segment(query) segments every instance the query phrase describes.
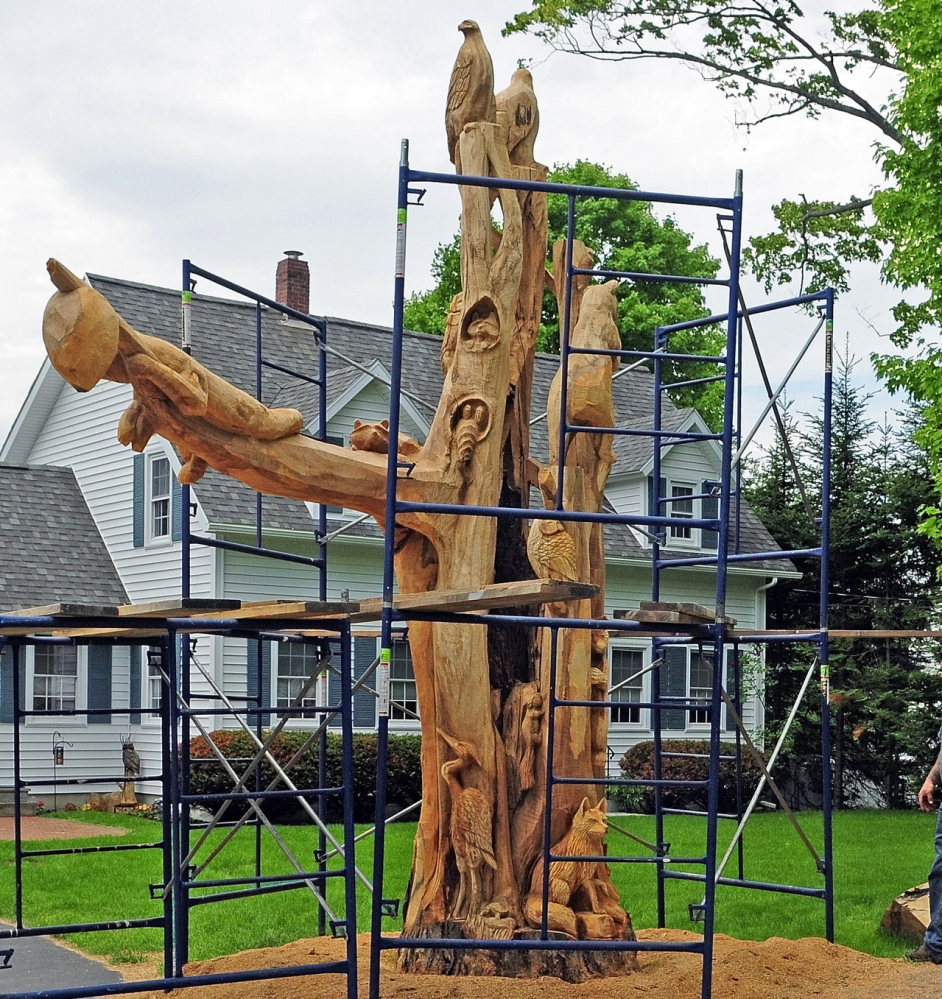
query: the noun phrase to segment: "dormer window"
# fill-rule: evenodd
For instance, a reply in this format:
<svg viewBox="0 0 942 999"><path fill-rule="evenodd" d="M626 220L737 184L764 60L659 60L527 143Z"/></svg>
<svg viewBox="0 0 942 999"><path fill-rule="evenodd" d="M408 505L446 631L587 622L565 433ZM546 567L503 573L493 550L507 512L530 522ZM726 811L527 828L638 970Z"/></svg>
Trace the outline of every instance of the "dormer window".
<svg viewBox="0 0 942 999"><path fill-rule="evenodd" d="M694 502L692 498L694 494L694 489L692 485L677 484L671 483L671 502L668 513L675 518L694 518ZM675 539L692 540L693 532L691 526L675 525L670 528L670 536Z"/></svg>
<svg viewBox="0 0 942 999"><path fill-rule="evenodd" d="M677 480L663 476L660 480L659 496L661 501L655 513L654 478L648 475L647 484L648 501L647 512L651 515L669 516L675 519L716 518L719 512L719 498L718 483L711 480L696 482ZM708 551L716 551L718 544L717 531L675 523L668 528L659 528L663 544L689 548L698 547Z"/></svg>

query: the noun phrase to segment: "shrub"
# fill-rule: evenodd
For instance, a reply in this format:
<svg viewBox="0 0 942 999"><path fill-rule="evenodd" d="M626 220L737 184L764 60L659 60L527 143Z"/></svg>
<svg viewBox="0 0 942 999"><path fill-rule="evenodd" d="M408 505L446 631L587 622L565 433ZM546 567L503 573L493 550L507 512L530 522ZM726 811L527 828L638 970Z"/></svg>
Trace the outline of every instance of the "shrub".
<svg viewBox="0 0 942 999"><path fill-rule="evenodd" d="M387 800L391 806L403 807L421 798L421 777L420 764L421 738L417 735L390 735L388 745ZM354 813L356 822L371 822L375 814L377 763L377 735L370 733L354 734L353 751ZM198 737L190 743L191 769L190 791L195 794L224 793L233 789L233 782L215 756L204 738ZM210 735L239 777L244 773L256 750L255 742L243 730L217 730ZM319 749L318 739L288 773L293 782L299 789L318 788ZM271 756L283 767L311 736L309 731L293 730L279 733L270 747ZM326 786L335 787L342 785L341 736L328 732L326 752ZM274 818L290 819L298 809L297 804L284 799L272 799L265 804L266 813ZM276 772L267 761L261 766L260 783L263 789L273 781ZM340 796L332 796L327 803L328 819L339 818ZM255 779L250 778L249 787L255 788ZM208 802L208 806L218 808L218 803Z"/></svg>
<svg viewBox="0 0 942 999"><path fill-rule="evenodd" d="M637 744L626 752L619 762L624 778L647 780L654 778L654 745L650 740ZM662 775L663 779L699 781L708 779L709 759L664 755L662 761ZM736 812L736 760L724 760L720 762L719 785L719 809L725 812ZM706 789L692 787L664 788L663 797L664 808L684 808L689 806L706 807ZM701 740L662 740L663 753L697 754L705 757L709 752L709 743ZM754 792L761 778L761 770L754 760L744 753L741 761L742 769L743 797L747 800ZM648 811L654 810L654 788L643 788L643 808ZM735 755L736 748L734 743L720 743L720 753L724 756Z"/></svg>

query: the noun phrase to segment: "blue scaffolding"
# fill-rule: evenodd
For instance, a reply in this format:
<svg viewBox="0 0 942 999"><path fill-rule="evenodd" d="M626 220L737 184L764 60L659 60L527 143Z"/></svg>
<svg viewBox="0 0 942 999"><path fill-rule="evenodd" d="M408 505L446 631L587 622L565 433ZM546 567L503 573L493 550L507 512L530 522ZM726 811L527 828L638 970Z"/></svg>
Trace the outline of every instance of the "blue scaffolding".
<svg viewBox="0 0 942 999"><path fill-rule="evenodd" d="M396 609L394 602L394 531L385 531L379 688L387 687L394 625L411 621L455 622L471 627L501 626L549 629L553 653L546 709L546 752L553 761L558 708L613 709L619 700L569 700L556 693L556 650L562 630L604 628L612 634L652 636L655 664L673 645L696 645L712 656L713 674L709 698L677 697L662 689L660 669L653 667L650 700L636 705L652 713L656 770L651 780L561 776L547 766L543 851L543 913L547 911L551 854L550 820L553 789L565 783L654 788L656 840L645 855L585 857L601 863L641 863L655 867L659 925L665 924L667 882L686 879L703 885L703 898L690 912L703 925L703 940L684 942L558 940L551 937L545 915L536 940L412 939L382 935L382 920L397 908L383 891L389 715L380 699L374 863L372 885L356 868L353 852L352 694L350 616L341 609L318 622L332 637L319 640L324 658L338 659L339 701L326 705L272 709L261 700L261 655L257 655L256 691L239 704L219 690L211 698L218 706L193 706L200 696L190 690L191 633L231 635L258 644L297 629L297 620L239 618L236 605L215 607L212 621L196 613L210 608L191 594L191 557L194 544L299 563L317 571L320 601L327 602L326 511L321 506L315 531L316 557L283 552L264 546L263 498L256 497L255 544L243 544L191 533L188 516L183 517L182 600L162 617L120 616L121 638L54 638L34 634L48 629L114 629L116 617L90 608L67 615L0 616L0 628L12 650L15 677L24 675L23 646L48 642L159 645L155 664L162 679L161 717L162 772L137 778L161 784L164 806L160 842L69 850L154 849L163 853L163 881L152 892L161 903L160 917L30 928L23 921L23 864L30 858L56 852L23 849L19 791L55 780L22 777L19 726L30 715L14 682L16 927L0 933L0 939L145 926L163 930L166 977L146 982L46 991L40 995L64 999L321 973L345 973L348 999L356 999L356 880L373 890L370 999L380 999L380 954L391 949L689 951L703 956L701 997L710 997L717 885L805 895L824 900L826 937L834 939L827 619L831 384L833 293L829 290L746 308L739 288L742 194L739 177L732 197L708 198L413 171L404 142L400 161L389 434L396 441L400 427L407 208L432 185L460 185L562 194L568 201L565 313L561 318L561 413L567 413L568 359L578 353L601 354L651 365L655 401L650 428L584 427L560 421L556 504L552 510L405 502L398 497L399 460L393 448L388 453L385 523L393 526L399 513L419 511L490 517L626 524L651 536L651 598L659 600L663 573L693 565L716 569L716 594L712 621L669 629L632 619L598 620ZM819 671L825 844L816 862L823 886L786 885L749 880L744 875L741 828L752 806L723 817L718 807L722 708L739 723L741 706L738 658L740 646L777 642L811 643L818 653L801 692ZM749 440L740 427L742 328L754 316L800 305L817 309L825 331L823 484L818 546L798 551L740 552L738 456ZM729 226L729 271L724 279L574 267L572 249L581 198L608 198L701 208L719 213L722 226ZM298 888L310 888L318 902L318 924L347 937L345 960L217 975L183 976L189 953L189 914L195 906ZM263 874L259 847L253 876L209 879L192 867L195 849L188 811L197 804L247 804L256 817L227 824L232 829L252 822L259 844L264 822L257 804L271 798L324 799L331 796L343 801L343 843L329 841L321 807L313 813L319 841L315 864L290 875ZM572 281L579 276L720 286L727 291L727 310L704 319L657 329L651 350L600 350L570 344ZM318 390L318 439L326 440L326 321L289 308L186 261L183 267L183 346L189 351L193 324L192 280L201 278L255 302L255 389L261 399L265 369L295 376ZM577 433L642 436L651 441L654 458L651 505L647 514L588 513L563 507L566 443ZM819 631L809 634L738 633L727 624L726 597L728 567L740 562L785 560L812 557L821 563ZM229 716L253 731L259 750L252 765L253 788L235 776L233 790L216 796L191 793L190 736L206 716ZM261 786L260 766L274 733L263 736L267 716L313 711L321 715L318 788L297 790ZM664 448L713 440L722 452L720 481L693 499L701 502L701 517L677 516L660 485L660 462ZM709 778L698 783L664 777L664 715L671 711L707 711L710 724ZM661 405L665 392L714 379L724 383L723 425L717 434L663 429ZM664 806L664 792L692 782L705 791L706 848L696 857L674 856L664 830L674 809ZM269 310L309 326L318 352L318 373L296 372L265 356L263 329ZM678 526L716 532L716 554L676 559L664 553L667 532ZM673 333L710 324L725 329L725 349L716 355L692 355L670 350ZM328 787L325 745L327 717L339 714L343 764L342 785ZM722 876L730 854L718 861L717 826L722 817L737 819L738 877ZM666 363L674 369L688 363L717 365L720 375L666 382ZM322 899L328 878L343 879L345 913L336 919ZM750 752L748 733L737 723L736 746ZM342 855L342 866L328 869L328 844ZM723 679L727 650L731 650L732 681ZM190 511L189 487L182 488L182 510ZM678 864L703 868L695 873L676 870ZM132 709L106 709L113 715L136 713ZM121 779L88 774L84 781ZM38 999L39 993L20 993L21 999Z"/></svg>
<svg viewBox="0 0 942 999"><path fill-rule="evenodd" d="M12 652L15 926L0 932L0 942L26 937L149 927L163 931L164 976L154 980L5 994L10 999L68 999L320 974L344 974L348 999L356 999L356 880L371 886L356 866L354 854L351 630L345 608L327 603L326 510L321 506L314 535L321 554L312 558L263 546L263 495L256 493L254 546L191 533L191 487L181 487L181 599L143 608L54 607L49 614L0 615L0 633ZM56 773L22 776L22 725L28 718L85 715L140 716L142 707L30 711L23 703L26 646L45 644L125 645L147 651L149 672L160 678L160 715L161 772L138 775L134 781L156 784L161 790L161 838L157 842L46 850L24 849L20 793L32 787L112 782L127 778L93 773L63 780ZM308 889L315 900L318 932L346 938L345 959L226 973L184 975L189 958L190 914L195 907L296 889ZM158 850L162 859L162 882L140 887L145 897L161 904L160 916L30 927L24 921L24 865L34 858L61 854L80 855L126 850ZM312 639L285 634L298 629L298 620L271 614L259 619L240 615L241 601L192 597L191 552L194 544L308 565L318 573L320 637ZM184 260L182 304L182 348L192 353L193 280L197 276L255 302L255 395L262 400L264 369L274 369L315 387L317 394L318 439L326 437L326 320L298 312ZM332 679L330 703L312 706L306 698L322 671L313 672L289 706L272 707L263 693L262 643L274 640L314 644ZM255 677L244 698L227 695L198 662L191 634L225 635L245 640L249 663L254 648ZM263 346L263 315L278 312L309 327L317 345L318 369L315 377L267 359ZM269 752L272 742L290 719L314 714L320 722L292 763L310 746L318 748L318 787L297 788ZM296 801L318 828L313 863L302 863L280 839L262 809L265 800ZM202 873L224 845L246 824L255 828L254 874L214 879ZM201 719L231 719L254 739L257 751L240 776L230 765ZM193 733L199 733L234 783L231 792L195 794L190 784L194 767L203 764L190 758ZM262 834L267 828L295 869L292 873L263 873ZM327 724L337 718L341 743L341 784L329 786L327 769ZM325 899L330 880L342 881L344 913L338 917ZM342 841L331 833L326 822L328 801L340 802ZM209 805L216 811L208 826L193 826L191 808ZM225 830L223 839L201 858L198 853L212 830ZM203 674L212 693L194 693L190 682L194 669ZM276 778L264 787L260 776L263 761L275 767ZM231 805L246 810L240 819L222 821ZM42 635L47 630L75 632L70 638ZM96 629L106 637L83 637L85 629ZM329 866L328 846L342 861ZM8 967L13 949L0 951Z"/></svg>
<svg viewBox="0 0 942 999"><path fill-rule="evenodd" d="M659 601L662 574L686 566L709 566L717 573L713 622L673 627L674 636L654 638L654 659L672 644L696 644L712 653L712 683L709 699L662 696L661 671L654 667L650 702L634 705L652 712L656 769L651 780L558 776L553 771L556 711L562 707L613 708L620 702L565 699L556 690L556 653L560 631L567 629L606 629L611 634L664 632L664 625L635 620L586 620L494 613L484 615L398 610L394 604L394 531L387 529L385 538L380 687L387 683L394 622L414 620L549 629L552 640L550 683L545 696L547 765L543 838L543 917L538 939L485 940L393 937L382 934L382 919L389 909L383 892L388 714L380 706L376 838L374 856L370 999L381 997L380 958L384 950L420 949L688 951L703 955L701 999L710 997L717 884L818 897L824 901L826 937L833 941L833 885L828 677L828 572L833 295L831 289L745 309L740 288L742 180L738 172L733 197L709 198L488 177L457 176L416 170L409 165L408 142L404 139L400 158L389 428L391 441L399 434L408 207L420 203L431 185L465 186L563 195L568 205L564 314L560 318L561 390L555 509L549 510L402 501L396 493L401 463L393 447L388 452L385 523L392 526L400 513L412 512L632 525L653 536L651 600ZM748 737L738 715L739 682L731 699L724 688L725 649L732 648L735 665L740 645L779 641L809 642L816 646L820 677L821 748L823 775L824 845L816 864L824 886L807 887L752 881L743 877L741 845L739 877L724 877L717 861L721 719L724 702L737 722L737 746ZM817 308L826 331L823 395L824 440L819 545L802 551L739 552L738 547L738 447L745 442L740 428L741 324L756 315L798 306ZM657 838L650 855L581 857L576 859L604 863L652 863L656 866L659 926L665 924L665 885L672 878L703 883L703 901L691 907L691 916L703 924L703 940L688 942L553 940L547 926L550 861L567 859L551 853L550 820L553 788L565 783L616 786L644 786L654 788ZM574 267L573 254L578 205L581 198L603 198L700 207L717 212L721 230L728 226L728 274L724 279ZM635 281L719 285L727 289L727 309L720 314L657 329L651 350L607 350L573 346L570 341L572 285L576 276ZM726 621L727 569L734 563L810 556L820 560L820 630L813 635L734 634ZM649 514L590 513L563 508L566 443L578 433L642 436L652 441L654 459L652 502ZM568 360L577 352L649 362L653 373L655 402L651 428L589 427L567 423ZM660 465L663 448L706 440L716 441L722 453L720 482L702 496L701 517L677 516L660 486ZM664 778L663 715L670 710L709 711L709 779L697 783ZM719 433L681 432L662 428L661 405L665 392L717 379L723 382L723 422ZM696 783L706 792L706 850L698 857L672 857L665 833L664 790ZM663 550L666 534L673 526L717 532L716 555L666 559ZM693 355L670 351L671 337L677 331L713 325L725 329L725 348L717 355ZM664 382L666 361L679 365L704 362L718 366L719 376ZM701 874L677 871L676 863L704 868Z"/></svg>

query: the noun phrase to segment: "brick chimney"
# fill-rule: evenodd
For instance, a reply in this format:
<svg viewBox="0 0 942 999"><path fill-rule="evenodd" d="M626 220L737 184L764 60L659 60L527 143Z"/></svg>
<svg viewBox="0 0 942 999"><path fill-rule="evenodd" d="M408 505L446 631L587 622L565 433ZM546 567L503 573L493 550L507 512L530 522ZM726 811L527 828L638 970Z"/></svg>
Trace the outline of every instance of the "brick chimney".
<svg viewBox="0 0 942 999"><path fill-rule="evenodd" d="M278 262L276 272L276 286L275 297L276 301L300 312L308 314L310 309L309 297L310 287L309 263L300 259L302 251L290 250L284 252L285 258Z"/></svg>

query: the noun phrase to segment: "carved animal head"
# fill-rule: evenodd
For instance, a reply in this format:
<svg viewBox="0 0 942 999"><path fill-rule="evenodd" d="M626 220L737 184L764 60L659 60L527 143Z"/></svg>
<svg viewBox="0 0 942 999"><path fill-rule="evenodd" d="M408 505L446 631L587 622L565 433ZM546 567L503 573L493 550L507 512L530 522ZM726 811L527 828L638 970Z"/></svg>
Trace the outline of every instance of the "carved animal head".
<svg viewBox="0 0 942 999"><path fill-rule="evenodd" d="M472 744L456 739L444 732L441 728L437 728L438 735L454 750L457 759L445 763L442 768L443 776L461 769L475 762L480 768L482 765L475 748Z"/></svg>
<svg viewBox="0 0 942 999"><path fill-rule="evenodd" d="M572 820L572 831L586 838L600 843L607 831L606 800L602 798L596 807L591 806L588 797L585 797Z"/></svg>
<svg viewBox="0 0 942 999"><path fill-rule="evenodd" d="M533 85L533 79L530 70L524 67L518 67L513 73L511 79L513 83L522 83L532 87Z"/></svg>
<svg viewBox="0 0 942 999"><path fill-rule="evenodd" d="M461 339L466 349L473 351L482 351L492 348L499 342L501 333L499 313L492 299L485 295L472 304L464 314L461 326Z"/></svg>
<svg viewBox="0 0 942 999"><path fill-rule="evenodd" d="M459 23L458 30L466 36L469 34L480 33L479 25L474 20L467 19Z"/></svg>
<svg viewBox="0 0 942 999"><path fill-rule="evenodd" d="M58 290L46 305L43 317L43 339L50 360L57 371L70 385L82 392L89 391L104 376L117 355L119 336L119 319L114 310L104 297L54 259L47 261L47 271Z"/></svg>

